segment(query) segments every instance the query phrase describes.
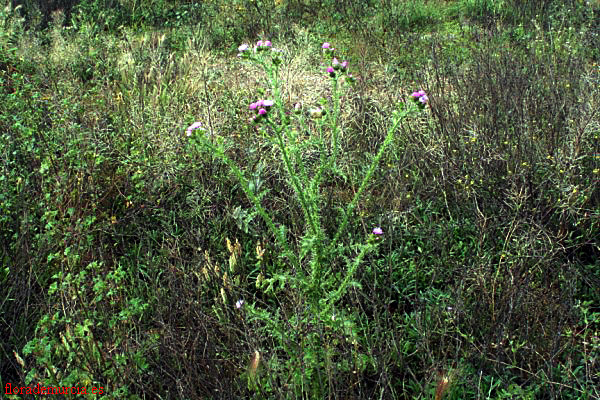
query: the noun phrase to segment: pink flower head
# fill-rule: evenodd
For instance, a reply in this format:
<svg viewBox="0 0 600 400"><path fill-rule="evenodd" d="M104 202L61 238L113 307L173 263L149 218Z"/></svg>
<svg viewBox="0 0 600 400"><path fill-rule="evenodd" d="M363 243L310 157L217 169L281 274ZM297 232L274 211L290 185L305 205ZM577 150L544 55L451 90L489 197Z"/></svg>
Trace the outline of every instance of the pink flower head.
<svg viewBox="0 0 600 400"><path fill-rule="evenodd" d="M244 300L241 299L236 301L235 306L237 309L241 309L244 303Z"/></svg>
<svg viewBox="0 0 600 400"><path fill-rule="evenodd" d="M251 120L252 122L257 123L261 121L267 117L269 108L274 105L274 100L259 100L249 105L250 110L255 112L256 114Z"/></svg>
<svg viewBox="0 0 600 400"><path fill-rule="evenodd" d="M335 48L331 47L331 44L327 42L324 42L322 46L323 53L328 57L330 57L334 54Z"/></svg>
<svg viewBox="0 0 600 400"><path fill-rule="evenodd" d="M189 126L186 130L186 134L188 137L191 136L191 135L193 131L202 127L202 123L200 122L194 122L193 124Z"/></svg>
<svg viewBox="0 0 600 400"><path fill-rule="evenodd" d="M421 90L412 93L411 96L413 101L418 104L418 106L422 109L424 108L428 101L429 100L427 95L425 91L421 89Z"/></svg>
<svg viewBox="0 0 600 400"><path fill-rule="evenodd" d="M333 58L332 62L332 66L335 71L340 70L344 72L346 71L348 64L347 60L340 63L338 59L337 58Z"/></svg>
<svg viewBox="0 0 600 400"><path fill-rule="evenodd" d="M383 230L379 227L377 227L373 229L372 233L375 235L381 235L383 234Z"/></svg>
<svg viewBox="0 0 600 400"><path fill-rule="evenodd" d="M327 70L328 74L329 72L330 77L334 78L335 76L335 71L333 67L328 67Z"/></svg>
<svg viewBox="0 0 600 400"><path fill-rule="evenodd" d="M264 51L269 49L272 45L271 41L266 40L266 41L259 40L256 44L255 49L255 51Z"/></svg>
<svg viewBox="0 0 600 400"><path fill-rule="evenodd" d="M250 46L246 44L242 44L242 45L238 47L238 57L242 57L247 56L248 53L247 53L250 48Z"/></svg>
<svg viewBox="0 0 600 400"><path fill-rule="evenodd" d="M426 92L422 89L418 91L412 93L411 96L418 99L419 98L423 96L426 96Z"/></svg>

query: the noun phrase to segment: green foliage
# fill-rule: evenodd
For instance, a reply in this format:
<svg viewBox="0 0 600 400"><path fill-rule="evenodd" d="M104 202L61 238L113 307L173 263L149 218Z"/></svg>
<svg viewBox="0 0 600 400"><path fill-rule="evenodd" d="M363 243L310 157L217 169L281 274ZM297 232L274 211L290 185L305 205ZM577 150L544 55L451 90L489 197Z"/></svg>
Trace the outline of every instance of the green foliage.
<svg viewBox="0 0 600 400"><path fill-rule="evenodd" d="M139 298L129 296L124 287L127 278L125 270L119 265L115 270L104 274L102 263L91 262L77 274L62 271L53 276L54 281L49 285L48 298L52 305L47 315L41 318L36 327L36 337L28 342L23 349L24 356L35 355L35 363L31 366L24 382L27 386L39 382L46 386L101 387L107 393L105 398L116 398L129 392L129 380L136 376L142 377L149 364L145 361L145 353L157 339L157 335L151 335L142 342L122 342L123 338L131 334L136 325L142 320L149 305ZM67 248L64 255L68 264L70 259L77 263L76 257ZM79 308L76 304L86 301L87 308ZM93 393L84 398L98 398ZM98 375L102 375L102 381L96 380Z"/></svg>
<svg viewBox="0 0 600 400"><path fill-rule="evenodd" d="M411 398L423 399L510 398L590 399L599 397L599 221L600 134L597 6L583 2L509 1L271 1L87 0L38 3L30 0L15 8L8 0L0 10L0 332L1 384L104 387L103 397L88 393L87 398ZM356 80L352 86L328 75L320 44L327 39L347 57ZM271 39L284 52L260 59L265 68L234 57L241 42ZM276 99L268 119L254 125L247 105L260 99ZM404 99L420 87L428 91L429 103L421 113L411 113ZM204 122L191 141L184 129L197 119ZM314 120L309 110L320 106L328 112ZM385 232L379 241L370 232L377 225Z"/></svg>
<svg viewBox="0 0 600 400"><path fill-rule="evenodd" d="M442 21L444 17L444 9L433 2L411 1L390 0L383 1L378 5L379 9L377 14L381 19L379 23L382 29L394 34L400 34L405 32L416 31L418 32L429 31L431 27Z"/></svg>

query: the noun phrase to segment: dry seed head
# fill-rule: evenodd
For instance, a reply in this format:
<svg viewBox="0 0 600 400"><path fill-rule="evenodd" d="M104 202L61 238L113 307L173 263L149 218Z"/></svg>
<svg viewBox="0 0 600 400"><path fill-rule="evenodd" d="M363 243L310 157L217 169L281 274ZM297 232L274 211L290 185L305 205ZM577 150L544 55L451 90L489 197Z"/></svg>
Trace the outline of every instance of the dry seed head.
<svg viewBox="0 0 600 400"><path fill-rule="evenodd" d="M223 282L223 285L225 289L231 290L231 283L229 279L228 274L229 273L225 272L222 278Z"/></svg>
<svg viewBox="0 0 600 400"><path fill-rule="evenodd" d="M256 288L259 289L262 285L263 280L264 282L264 276L261 271L257 277L256 282Z"/></svg>
<svg viewBox="0 0 600 400"><path fill-rule="evenodd" d="M260 364L260 360L261 356L259 351L255 350L249 366L249 372L252 377L254 377Z"/></svg>
<svg viewBox="0 0 600 400"><path fill-rule="evenodd" d="M235 244L232 244L228 237L227 239L226 237L226 242L227 248L230 254L229 261L229 265L231 273L235 272L235 268L237 264L238 259L241 257L241 246L237 238L235 241Z"/></svg>
<svg viewBox="0 0 600 400"><path fill-rule="evenodd" d="M13 353L16 360L19 365L23 368L25 368L25 362L23 360L16 351L13 350Z"/></svg>
<svg viewBox="0 0 600 400"><path fill-rule="evenodd" d="M236 237L236 241L234 247L234 252L237 258L239 258L240 257L242 252L241 245Z"/></svg>
<svg viewBox="0 0 600 400"><path fill-rule="evenodd" d="M206 263L209 265L213 264L212 263L208 250L205 250L204 254Z"/></svg>
<svg viewBox="0 0 600 400"><path fill-rule="evenodd" d="M236 272L235 271L235 268L237 264L237 259L235 255L233 254L231 254L229 258L229 268L232 273Z"/></svg>
<svg viewBox="0 0 600 400"><path fill-rule="evenodd" d="M256 248L257 259L261 262L265 252L265 249L262 248L260 241L258 241L256 247Z"/></svg>
<svg viewBox="0 0 600 400"><path fill-rule="evenodd" d="M443 397L448 390L449 390L451 381L449 376L446 374L440 374L435 394L435 400L442 400Z"/></svg>

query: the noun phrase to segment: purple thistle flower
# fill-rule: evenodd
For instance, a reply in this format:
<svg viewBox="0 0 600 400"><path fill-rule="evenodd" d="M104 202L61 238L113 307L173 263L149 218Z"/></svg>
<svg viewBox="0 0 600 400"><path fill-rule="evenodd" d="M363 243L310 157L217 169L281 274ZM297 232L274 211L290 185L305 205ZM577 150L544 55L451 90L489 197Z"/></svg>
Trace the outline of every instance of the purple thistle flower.
<svg viewBox="0 0 600 400"><path fill-rule="evenodd" d="M375 235L381 235L383 234L383 230L379 227L377 227L373 229L372 233Z"/></svg>
<svg viewBox="0 0 600 400"><path fill-rule="evenodd" d="M189 126L186 130L186 134L188 137L191 136L191 135L193 131L202 127L202 123L200 122L194 122L193 124Z"/></svg>
<svg viewBox="0 0 600 400"><path fill-rule="evenodd" d="M334 70L342 70L342 72L345 68L343 64L339 62L337 58L333 58L332 63L332 67L333 65Z"/></svg>
<svg viewBox="0 0 600 400"><path fill-rule="evenodd" d="M242 305L243 307L244 302L245 301L241 299L236 301L235 306L237 309L241 309Z"/></svg>
<svg viewBox="0 0 600 400"><path fill-rule="evenodd" d="M333 56L335 49L336 48L331 47L331 44L327 42L324 42L322 46L323 53L328 57L329 57Z"/></svg>
<svg viewBox="0 0 600 400"><path fill-rule="evenodd" d="M266 40L266 41L259 40L256 44L254 51L257 52L268 50L272 45L271 41Z"/></svg>
<svg viewBox="0 0 600 400"><path fill-rule="evenodd" d="M347 61L343 61L341 64L342 70L346 70L348 65L348 62Z"/></svg>
<svg viewBox="0 0 600 400"><path fill-rule="evenodd" d="M268 113L268 109L274 105L274 100L259 100L249 105L249 109L257 114L250 120L255 123L259 122L264 118L266 118Z"/></svg>
<svg viewBox="0 0 600 400"><path fill-rule="evenodd" d="M421 109L423 109L429 100L427 95L425 91L421 89L421 90L413 92L411 95L413 101L418 104Z"/></svg>
<svg viewBox="0 0 600 400"><path fill-rule="evenodd" d="M426 92L425 91L421 89L421 90L413 92L410 96L416 99L419 99L424 96L426 96Z"/></svg>

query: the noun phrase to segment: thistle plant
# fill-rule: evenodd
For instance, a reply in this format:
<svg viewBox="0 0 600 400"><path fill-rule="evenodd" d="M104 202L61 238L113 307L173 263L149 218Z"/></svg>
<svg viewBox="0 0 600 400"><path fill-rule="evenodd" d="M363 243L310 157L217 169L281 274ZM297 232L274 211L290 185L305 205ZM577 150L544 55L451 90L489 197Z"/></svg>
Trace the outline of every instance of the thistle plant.
<svg viewBox="0 0 600 400"><path fill-rule="evenodd" d="M240 167L226 154L222 137L211 138L203 134L202 124L192 124L186 131L199 146L206 146L229 166L239 181L243 190L272 233L280 249L281 263L290 267L282 271L272 271L270 276L262 276L260 285L266 292L275 291L276 283L293 288L300 292L298 297L306 301L307 311L304 323L320 323L332 327L338 323L336 305L351 285L356 271L367 254L381 243L384 233L382 227L375 227L366 238L350 246L341 245L340 240L384 153L392 141L398 125L408 114L418 112L424 108L428 98L423 90L412 94L413 102L401 103L394 114L385 139L364 176L355 195L343 211L335 233L328 234L322 224L323 206L322 201L323 181L325 177L344 176L339 167L339 128L340 102L343 81L352 85L354 78L349 72L349 62L339 59L334 48L328 43L323 44L322 51L328 65L324 73L330 78L332 98L329 110L322 106L304 109L300 103L295 104L291 110L287 110L281 92L280 68L284 62L283 53L273 48L271 42L260 40L253 47L245 43L238 48L238 56L243 60L261 65L268 79L272 98L256 100L247 106L251 116L250 120L279 150L289 183L302 210L304 231L298 245L286 235L286 226L276 223L271 215L261 202L262 196L254 191ZM298 132L306 132L311 130L310 139L317 145L320 155L317 166L309 166L302 157L302 144ZM265 322L284 337L285 325L278 323L277 318L264 310L259 310L249 301L243 304L246 312ZM331 273L332 266L339 264L340 260L347 261L342 275ZM307 124L307 118L314 120L314 124ZM235 308L241 308L239 301ZM316 359L323 359L321 353ZM311 346L318 349L322 346Z"/></svg>

